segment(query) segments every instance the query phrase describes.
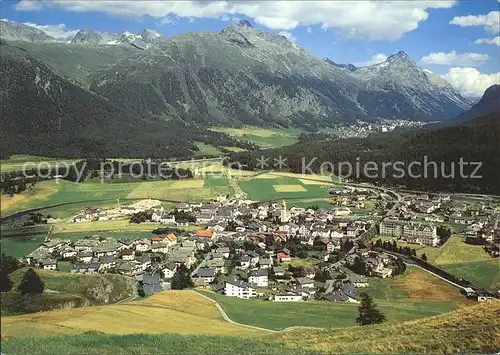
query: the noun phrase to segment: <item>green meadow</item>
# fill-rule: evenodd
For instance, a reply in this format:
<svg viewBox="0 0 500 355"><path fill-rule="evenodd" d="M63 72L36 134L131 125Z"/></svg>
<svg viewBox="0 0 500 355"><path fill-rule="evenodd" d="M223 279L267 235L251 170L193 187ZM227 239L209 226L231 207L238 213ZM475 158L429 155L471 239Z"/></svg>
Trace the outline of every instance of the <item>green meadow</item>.
<svg viewBox="0 0 500 355"><path fill-rule="evenodd" d="M293 199L297 198L304 199L318 199L330 197L328 193L329 189L325 188L326 184L306 184L298 178L294 177L276 175L268 178L268 175L264 176L265 177L259 176L248 179L243 179L238 182L241 189L248 195L249 199L259 201L282 199Z"/></svg>
<svg viewBox="0 0 500 355"><path fill-rule="evenodd" d="M211 128L212 130L226 133L234 137L254 143L263 148L276 148L297 143L298 141L298 136L302 130L290 128L289 129L281 128L264 128L249 126L241 128L215 127Z"/></svg>

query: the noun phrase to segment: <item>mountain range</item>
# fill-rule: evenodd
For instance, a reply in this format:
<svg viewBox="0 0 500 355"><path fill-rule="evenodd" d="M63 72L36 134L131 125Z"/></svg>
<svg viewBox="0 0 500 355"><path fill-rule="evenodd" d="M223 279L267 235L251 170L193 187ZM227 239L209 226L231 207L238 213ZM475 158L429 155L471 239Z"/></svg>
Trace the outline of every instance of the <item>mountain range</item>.
<svg viewBox="0 0 500 355"><path fill-rule="evenodd" d="M457 116L471 107L471 103L463 97L444 80L422 69L404 51L392 55L385 62L371 66L358 68L352 65L340 65L326 59L316 57L281 35L255 29L246 21L228 25L220 33L210 32L188 33L166 38L154 30L144 30L137 34L97 32L90 29L81 30L70 40L57 40L37 29L24 24L1 21L2 53L14 54L8 58L9 69L1 79L2 97L8 98L7 104L14 105L20 101L36 109L35 105L52 100L63 120L71 114L71 97L63 107L48 90L39 90L28 98L15 98L27 90L9 90L12 85L20 86L9 77L17 66L19 71L27 61L42 67L58 82L76 85L87 95L121 110L114 122L129 122L129 115L149 122L162 121L169 125L179 121L205 127L217 125L236 126L244 125L299 127L307 130L360 120L373 121L379 118L393 118L423 121L445 120ZM23 110L8 108L7 127L20 126L32 119ZM23 85L31 85L37 79L35 67L31 80L27 77ZM39 127L43 127L49 120L40 118ZM81 125L92 124L82 119Z"/></svg>

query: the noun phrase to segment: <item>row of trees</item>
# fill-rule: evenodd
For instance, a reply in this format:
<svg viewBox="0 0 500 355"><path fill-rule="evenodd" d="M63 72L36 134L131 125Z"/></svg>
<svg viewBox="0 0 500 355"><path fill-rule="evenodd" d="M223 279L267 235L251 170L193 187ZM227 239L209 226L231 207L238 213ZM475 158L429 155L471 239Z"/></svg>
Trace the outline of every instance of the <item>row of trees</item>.
<svg viewBox="0 0 500 355"><path fill-rule="evenodd" d="M405 255L412 256L417 256L416 249L415 249L408 246L398 246L396 241L394 240L391 242L387 241L383 241L379 239L375 241L374 247L379 248Z"/></svg>

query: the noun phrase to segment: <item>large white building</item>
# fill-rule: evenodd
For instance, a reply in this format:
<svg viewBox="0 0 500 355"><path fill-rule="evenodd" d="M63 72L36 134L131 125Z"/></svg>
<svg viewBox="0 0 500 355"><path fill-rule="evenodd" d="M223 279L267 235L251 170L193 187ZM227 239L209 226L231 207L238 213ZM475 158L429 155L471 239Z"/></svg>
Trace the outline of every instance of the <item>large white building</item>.
<svg viewBox="0 0 500 355"><path fill-rule="evenodd" d="M249 279L248 279L251 284L255 284L259 287L267 287L268 285L268 273L267 269L258 269L260 270L252 271L250 274Z"/></svg>
<svg viewBox="0 0 500 355"><path fill-rule="evenodd" d="M394 220L386 220L380 223L380 230L379 234L382 235L391 236L404 239L408 242L429 246L439 246L440 239L437 235L437 228L433 223L419 222L409 222Z"/></svg>

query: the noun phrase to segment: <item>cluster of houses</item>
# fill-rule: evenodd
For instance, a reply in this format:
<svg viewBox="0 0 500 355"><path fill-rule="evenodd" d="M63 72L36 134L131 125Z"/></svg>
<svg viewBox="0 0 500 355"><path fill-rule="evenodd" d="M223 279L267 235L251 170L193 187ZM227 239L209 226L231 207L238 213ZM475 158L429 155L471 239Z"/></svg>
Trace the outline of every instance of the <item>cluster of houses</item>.
<svg viewBox="0 0 500 355"><path fill-rule="evenodd" d="M485 250L493 257L500 257L500 249L499 244L500 240L497 222L499 215L494 202L458 200L451 199L450 195L437 194L435 195L421 194L414 196L405 196L403 200L392 214L391 218L384 220L380 225L380 234L400 238L409 243L414 243L426 246L439 246L441 241L437 234L436 223L447 223L464 226L460 234L472 244L485 245Z"/></svg>
<svg viewBox="0 0 500 355"><path fill-rule="evenodd" d="M129 205L120 205L118 202L117 206L107 210L102 210L95 207L88 207L83 210L77 215L72 218L72 221L77 223L80 222L103 221L127 218L137 213L148 211L164 211L160 201L148 199L138 201Z"/></svg>
<svg viewBox="0 0 500 355"><path fill-rule="evenodd" d="M286 285L286 289L280 288L276 300L281 301L296 298L302 299L314 296L314 272L303 278L290 278L287 268L279 265L291 261L294 255L282 245L292 238L305 247L320 246L319 262L327 262L331 254L340 249L343 241L356 238L368 228L370 222L338 219L337 207L327 210L293 207L287 208L285 201L278 203L255 204L251 201L236 197L228 200L221 197L209 204L198 203L194 204L180 203L173 210L195 215L197 224L206 224L205 229L178 234L154 235L150 238L103 238L99 236L91 236L77 240L63 240L56 238L46 241L26 257L28 264L47 269L56 270L59 260L71 261L71 272L84 274L93 273L117 273L136 278L152 292L162 288L157 286L172 278L180 264L193 269L192 277L197 287L206 287L233 268L240 272L239 285L269 287L269 275ZM117 216L120 212L129 215L142 211L148 211L152 221L178 226L181 221L176 220L172 211L165 211L159 202L154 200L143 200L133 205L114 209L108 216ZM233 243L252 243L259 252L239 248L229 261L229 246ZM80 216L86 220L99 220L103 212L89 207ZM196 254L210 250L201 264L197 265ZM240 291L243 296L248 291ZM235 293L228 290L228 294Z"/></svg>
<svg viewBox="0 0 500 355"><path fill-rule="evenodd" d="M346 262L350 264L354 264L356 258L366 265L366 268L370 270L370 276L374 276L382 278L385 278L393 276L394 264L397 259L397 257L388 253L372 251L367 249L358 249L356 252L348 256Z"/></svg>

